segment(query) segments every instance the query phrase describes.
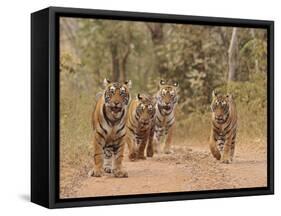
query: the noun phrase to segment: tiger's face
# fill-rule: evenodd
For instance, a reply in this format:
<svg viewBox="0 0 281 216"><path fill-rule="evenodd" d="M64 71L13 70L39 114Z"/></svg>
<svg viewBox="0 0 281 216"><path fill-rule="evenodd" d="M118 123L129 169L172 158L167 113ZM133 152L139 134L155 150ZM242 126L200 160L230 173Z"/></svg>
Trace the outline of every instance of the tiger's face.
<svg viewBox="0 0 281 216"><path fill-rule="evenodd" d="M149 125L149 124L154 117L155 113L155 105L156 103L154 98L150 96L146 95L143 94L143 95L138 94L137 99L139 103L138 104L136 110L136 116L140 125L141 128L143 129L148 127Z"/></svg>
<svg viewBox="0 0 281 216"><path fill-rule="evenodd" d="M105 107L110 113L113 118L118 118L122 115L123 111L127 106L129 102L130 98L129 88L131 88L131 81L127 81L123 83L117 82L111 82L105 78L104 83L104 88L105 86L104 95Z"/></svg>
<svg viewBox="0 0 281 216"><path fill-rule="evenodd" d="M175 104L176 104L178 99L177 94L178 82L169 83L165 81L161 80L159 84L160 85L160 89L157 98L157 102L160 107L167 112L169 112L173 109Z"/></svg>
<svg viewBox="0 0 281 216"><path fill-rule="evenodd" d="M219 124L222 124L226 122L228 118L230 109L230 105L231 95L220 95L213 91L213 99L211 105L212 116L213 120Z"/></svg>

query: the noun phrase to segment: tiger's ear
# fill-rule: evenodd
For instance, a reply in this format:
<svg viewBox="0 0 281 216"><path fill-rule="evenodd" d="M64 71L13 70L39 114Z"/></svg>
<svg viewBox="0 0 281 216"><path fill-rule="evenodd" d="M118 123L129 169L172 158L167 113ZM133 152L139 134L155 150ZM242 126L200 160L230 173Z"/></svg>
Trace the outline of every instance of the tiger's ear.
<svg viewBox="0 0 281 216"><path fill-rule="evenodd" d="M173 85L174 87L178 87L179 83L176 81L174 81Z"/></svg>
<svg viewBox="0 0 281 216"><path fill-rule="evenodd" d="M211 112L214 112L213 107L214 106L210 105Z"/></svg>
<svg viewBox="0 0 281 216"><path fill-rule="evenodd" d="M110 81L109 80L105 78L103 82L103 86L105 87L112 82Z"/></svg>
<svg viewBox="0 0 281 216"><path fill-rule="evenodd" d="M165 85L167 83L163 80L160 80L159 85L162 86L160 85Z"/></svg>
<svg viewBox="0 0 281 216"><path fill-rule="evenodd" d="M226 96L226 98L229 98L227 99L232 100L233 99L232 95L228 93Z"/></svg>
<svg viewBox="0 0 281 216"><path fill-rule="evenodd" d="M214 99L217 95L217 93L214 89L212 92L212 96Z"/></svg>
<svg viewBox="0 0 281 216"><path fill-rule="evenodd" d="M127 80L129 81L125 81L124 84L127 85L128 88L130 89L132 85L132 84L131 80Z"/></svg>
<svg viewBox="0 0 281 216"><path fill-rule="evenodd" d="M140 93L138 93L137 98L138 100L142 100L143 99Z"/></svg>

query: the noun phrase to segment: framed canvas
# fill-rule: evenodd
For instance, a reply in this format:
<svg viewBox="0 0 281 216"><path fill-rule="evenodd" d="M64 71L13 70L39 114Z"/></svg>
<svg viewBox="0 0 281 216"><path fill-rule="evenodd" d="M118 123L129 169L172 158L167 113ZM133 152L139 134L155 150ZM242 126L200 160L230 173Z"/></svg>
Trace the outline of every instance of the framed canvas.
<svg viewBox="0 0 281 216"><path fill-rule="evenodd" d="M50 208L148 202L274 194L274 189L274 117L274 21L268 21L161 14L52 7L31 14L31 202Z"/></svg>

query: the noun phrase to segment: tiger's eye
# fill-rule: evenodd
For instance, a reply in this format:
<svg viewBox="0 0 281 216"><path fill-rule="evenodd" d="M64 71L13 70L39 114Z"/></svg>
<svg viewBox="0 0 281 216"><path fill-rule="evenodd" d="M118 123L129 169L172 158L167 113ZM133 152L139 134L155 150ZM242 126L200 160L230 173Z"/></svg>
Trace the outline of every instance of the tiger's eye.
<svg viewBox="0 0 281 216"><path fill-rule="evenodd" d="M111 86L109 89L110 92L113 93L115 92L115 87Z"/></svg>
<svg viewBox="0 0 281 216"><path fill-rule="evenodd" d="M120 90L121 93L125 93L126 91L125 87L121 87Z"/></svg>

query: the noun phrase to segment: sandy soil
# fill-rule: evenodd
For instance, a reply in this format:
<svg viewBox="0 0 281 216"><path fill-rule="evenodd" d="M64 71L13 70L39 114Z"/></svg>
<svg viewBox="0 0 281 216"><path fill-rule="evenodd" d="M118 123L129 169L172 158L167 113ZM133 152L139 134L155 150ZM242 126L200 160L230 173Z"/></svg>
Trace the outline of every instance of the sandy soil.
<svg viewBox="0 0 281 216"><path fill-rule="evenodd" d="M86 171L89 167L84 167L84 171L81 171L72 182L70 186L66 187L62 194L61 198L74 197L82 197L105 196L131 194L137 194L167 192L188 191L239 188L267 186L266 153L263 149L250 148L246 149L240 148L240 151L236 152L235 161L231 164L222 164L214 159L209 152L207 146L187 145L190 147L180 147L174 148L174 153L169 155L161 154L151 158L134 162L125 159L124 164L129 174L129 177L120 179L112 177L111 175L106 175L100 178L90 177L86 176Z"/></svg>

